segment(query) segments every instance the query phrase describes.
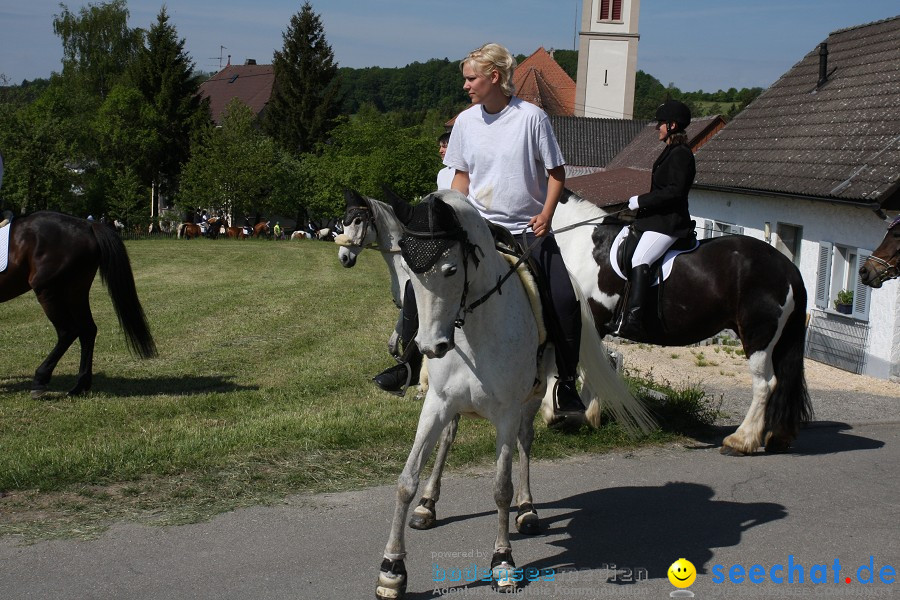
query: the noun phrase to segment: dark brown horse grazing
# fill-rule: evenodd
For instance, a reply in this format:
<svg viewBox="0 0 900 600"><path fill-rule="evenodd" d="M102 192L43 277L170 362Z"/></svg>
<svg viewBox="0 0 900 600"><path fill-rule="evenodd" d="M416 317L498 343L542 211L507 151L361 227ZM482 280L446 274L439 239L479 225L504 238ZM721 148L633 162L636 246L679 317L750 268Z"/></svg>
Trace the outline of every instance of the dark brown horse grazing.
<svg viewBox="0 0 900 600"><path fill-rule="evenodd" d="M69 392L69 396L85 392L91 388L93 352L97 330L89 305L89 291L98 269L110 295L119 321L132 352L143 358L156 356L156 348L136 292L133 275L125 246L114 230L103 224L52 212L39 212L15 220L10 224L9 255L8 269L0 273L0 302L4 302L33 289L45 313L54 326L58 337L56 345L35 372L31 394L35 399L43 394L59 360L76 339L80 340L81 358L75 386Z"/></svg>
<svg viewBox="0 0 900 600"><path fill-rule="evenodd" d="M861 282L873 288L880 288L884 282L900 276L900 217L896 217L890 224L882 242L879 246L865 261L859 271Z"/></svg>

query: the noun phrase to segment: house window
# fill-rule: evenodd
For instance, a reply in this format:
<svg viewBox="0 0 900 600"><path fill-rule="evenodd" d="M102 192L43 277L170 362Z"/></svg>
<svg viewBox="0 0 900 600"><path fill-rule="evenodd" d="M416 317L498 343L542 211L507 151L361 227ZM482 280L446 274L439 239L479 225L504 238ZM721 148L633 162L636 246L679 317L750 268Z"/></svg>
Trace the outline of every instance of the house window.
<svg viewBox="0 0 900 600"><path fill-rule="evenodd" d="M822 310L835 311L834 303L842 289L853 291L852 307L850 317L868 322L871 289L860 281L858 274L859 268L872 251L826 242L820 242L815 297L816 306Z"/></svg>
<svg viewBox="0 0 900 600"><path fill-rule="evenodd" d="M600 0L600 12L598 20L603 21L611 20L616 21L621 21L622 19L621 13L622 9L622 0Z"/></svg>
<svg viewBox="0 0 900 600"><path fill-rule="evenodd" d="M743 227L734 224L707 219L704 219L704 232L703 239L715 238L733 234L743 234Z"/></svg>
<svg viewBox="0 0 900 600"><path fill-rule="evenodd" d="M776 234L775 247L799 267L802 236L802 227L783 223L778 223L776 229Z"/></svg>

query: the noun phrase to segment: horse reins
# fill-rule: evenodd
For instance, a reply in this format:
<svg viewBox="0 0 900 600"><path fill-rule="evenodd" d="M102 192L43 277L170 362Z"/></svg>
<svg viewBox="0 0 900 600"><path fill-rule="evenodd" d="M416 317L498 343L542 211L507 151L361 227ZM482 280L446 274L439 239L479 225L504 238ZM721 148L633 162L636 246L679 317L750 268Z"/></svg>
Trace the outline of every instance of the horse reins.
<svg viewBox="0 0 900 600"><path fill-rule="evenodd" d="M468 293L467 258L468 253L465 249L463 262L465 281L458 314L454 324L457 328L461 328L465 322L465 315L473 311L495 293L502 295L501 287L518 269L528 258L533 247L538 242L537 237L531 245L525 243L525 232L522 231L522 245L524 249L521 256L510 267L504 275L500 277L495 285L478 299L466 306L466 300ZM613 216L628 210L627 206L618 211L594 217L553 230L553 234L565 232L583 225L592 223L606 217ZM479 246L473 246L480 251Z"/></svg>

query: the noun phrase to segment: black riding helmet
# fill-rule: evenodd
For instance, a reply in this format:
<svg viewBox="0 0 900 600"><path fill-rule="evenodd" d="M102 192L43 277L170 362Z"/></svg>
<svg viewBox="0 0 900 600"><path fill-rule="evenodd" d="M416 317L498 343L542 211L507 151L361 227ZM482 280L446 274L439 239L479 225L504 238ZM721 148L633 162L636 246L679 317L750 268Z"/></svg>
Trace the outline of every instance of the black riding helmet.
<svg viewBox="0 0 900 600"><path fill-rule="evenodd" d="M685 132L691 121L691 113L689 108L683 103L673 99L669 99L658 107L656 113L656 120L660 123L675 123L678 127L678 131Z"/></svg>

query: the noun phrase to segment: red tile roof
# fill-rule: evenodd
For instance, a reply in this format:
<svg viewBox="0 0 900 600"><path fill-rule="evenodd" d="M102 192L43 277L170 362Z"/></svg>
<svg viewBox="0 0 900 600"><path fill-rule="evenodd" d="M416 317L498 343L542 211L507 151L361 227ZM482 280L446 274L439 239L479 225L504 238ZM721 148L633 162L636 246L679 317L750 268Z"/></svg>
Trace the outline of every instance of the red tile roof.
<svg viewBox="0 0 900 600"><path fill-rule="evenodd" d="M516 96L539 106L550 115L570 116L574 114L576 84L544 48L542 46L516 67L513 77L513 81L516 91Z"/></svg>
<svg viewBox="0 0 900 600"><path fill-rule="evenodd" d="M620 168L583 176L568 178L566 182L566 188L583 198L601 207L605 207L622 203L626 203L631 196L649 192L651 183L651 171L641 169Z"/></svg>
<svg viewBox="0 0 900 600"><path fill-rule="evenodd" d="M272 65L228 65L224 69L208 80L200 85L199 92L201 98L209 97L212 119L217 125L221 125L222 115L227 105L233 98L237 98L249 106L255 115L259 115L264 109L270 98L274 81L274 69Z"/></svg>

